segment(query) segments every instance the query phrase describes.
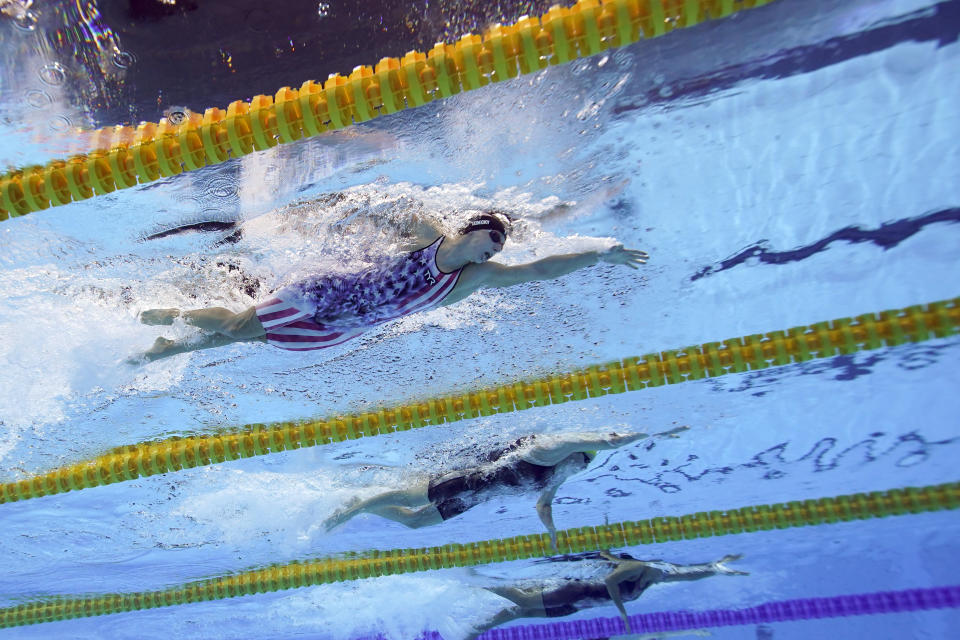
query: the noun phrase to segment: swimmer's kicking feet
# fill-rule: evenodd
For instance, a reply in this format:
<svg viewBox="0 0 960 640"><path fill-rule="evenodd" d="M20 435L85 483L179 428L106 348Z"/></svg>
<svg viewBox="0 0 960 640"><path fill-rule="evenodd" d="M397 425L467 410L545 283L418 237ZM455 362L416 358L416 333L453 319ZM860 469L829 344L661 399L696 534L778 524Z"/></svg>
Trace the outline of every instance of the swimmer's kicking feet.
<svg viewBox="0 0 960 640"><path fill-rule="evenodd" d="M198 338L182 340L159 338L149 350L129 359L130 363L147 362L186 352L222 346L236 342L261 341L286 350L301 351L320 349L341 344L380 324L433 307L452 304L481 289L510 287L527 282L553 279L602 262L636 269L648 260L648 253L618 245L606 250L552 256L526 264L508 266L490 260L504 247L511 224L503 213L491 211L472 217L456 235L445 236L436 225L416 218L412 238L405 248L409 252L361 273L344 275L317 275L283 288L256 305L238 313L219 307L186 311L175 309L151 309L141 313L141 322L152 325L170 325L177 318L204 331Z"/></svg>

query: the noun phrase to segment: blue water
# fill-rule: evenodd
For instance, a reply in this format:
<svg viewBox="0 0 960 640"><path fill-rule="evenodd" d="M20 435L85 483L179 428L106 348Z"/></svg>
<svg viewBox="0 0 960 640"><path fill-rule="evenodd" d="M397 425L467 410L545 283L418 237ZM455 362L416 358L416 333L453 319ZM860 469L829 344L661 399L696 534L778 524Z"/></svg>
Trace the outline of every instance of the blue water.
<svg viewBox="0 0 960 640"><path fill-rule="evenodd" d="M293 145L141 187L0 223L0 480L9 481L97 455L114 446L240 424L346 413L562 371L648 352L955 297L960 276L960 119L957 109L959 3L898 0L813 3L781 0L768 7ZM559 528L957 480L960 340L955 338L267 456L0 506L0 607L51 595L159 589L232 571L347 551L417 547L540 532L532 496L507 495L438 526L414 531L370 515L327 534L320 523L341 505L465 463L471 454L530 434L691 427L682 437L602 453L588 471L563 484L553 508ZM605 265L546 282L479 294L450 307L403 319L330 351L296 354L250 343L129 368L121 360L161 333L136 321L139 310L156 306L245 308L274 287L305 273L350 263L390 245L373 220L420 210L452 218L489 205L517 212L518 232L498 259L510 264L619 242L648 250L652 261L639 272ZM550 572L542 564L519 563L391 577L0 631L0 638L32 638L412 638L427 628L457 639L504 604L480 586ZM628 552L678 563L707 561L738 552L748 576L652 587L628 612L749 606L767 601L954 584L959 567L957 515L940 513L657 545ZM58 118L96 120L37 74L53 60L28 31L0 20L0 164L21 166L67 153ZM942 611L713 630L719 638L946 638L960 620L956 611ZM239 242L222 243L230 231L148 236L209 219L237 223ZM617 615L611 606L579 612L577 618ZM315 197L344 192L335 206L310 204ZM561 201L575 205L567 217L545 215ZM166 336L189 336L190 328L175 324Z"/></svg>

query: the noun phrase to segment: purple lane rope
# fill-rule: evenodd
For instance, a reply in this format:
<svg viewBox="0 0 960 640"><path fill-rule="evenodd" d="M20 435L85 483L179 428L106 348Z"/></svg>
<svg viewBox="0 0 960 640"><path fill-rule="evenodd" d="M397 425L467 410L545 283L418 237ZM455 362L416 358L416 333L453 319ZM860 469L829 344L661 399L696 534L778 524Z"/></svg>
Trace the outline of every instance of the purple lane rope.
<svg viewBox="0 0 960 640"><path fill-rule="evenodd" d="M716 627L891 613L921 611L950 608L960 608L960 585L949 586L767 602L757 606L740 609L721 609L702 611L676 611L634 615L629 617L633 634L678 631ZM621 618L597 618L536 625L524 625L490 630L480 636L480 640L593 640L626 634ZM437 632L429 632L423 636L424 640L443 640Z"/></svg>

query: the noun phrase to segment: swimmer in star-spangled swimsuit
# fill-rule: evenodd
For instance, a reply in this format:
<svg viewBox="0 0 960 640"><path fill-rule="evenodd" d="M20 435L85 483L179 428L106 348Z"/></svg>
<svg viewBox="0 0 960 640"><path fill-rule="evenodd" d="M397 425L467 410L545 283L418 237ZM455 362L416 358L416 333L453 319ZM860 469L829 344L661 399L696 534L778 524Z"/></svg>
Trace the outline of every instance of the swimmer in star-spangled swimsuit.
<svg viewBox="0 0 960 640"><path fill-rule="evenodd" d="M174 308L145 310L140 316L142 323L152 325L169 325L178 317L204 331L198 339L172 340L160 337L149 350L127 360L133 365L186 352L222 346L236 342L263 341L289 351L307 351L339 345L380 324L436 306L452 304L483 288L504 288L531 281L552 279L603 262L636 268L647 261L647 253L617 245L605 251L593 251L553 256L525 264L508 266L489 260L502 249L509 232L509 218L500 212L488 211L471 217L457 234L445 236L437 226L415 218L414 236L408 245L409 253L390 259L360 273L319 275L285 287L258 304L238 313L218 307L184 311Z"/></svg>

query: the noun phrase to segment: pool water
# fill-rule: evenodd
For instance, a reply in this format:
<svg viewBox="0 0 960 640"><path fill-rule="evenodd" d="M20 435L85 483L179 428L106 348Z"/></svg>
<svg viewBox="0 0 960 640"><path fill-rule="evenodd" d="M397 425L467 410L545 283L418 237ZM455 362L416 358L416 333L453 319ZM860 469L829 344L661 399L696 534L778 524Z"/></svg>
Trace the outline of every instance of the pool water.
<svg viewBox="0 0 960 640"><path fill-rule="evenodd" d="M0 475L6 483L99 455L116 446L252 423L344 414L533 378L631 356L956 297L960 274L960 125L955 78L960 70L960 2L923 0L779 1L767 6L336 132L169 179L0 223ZM541 532L532 496L507 493L439 526L415 530L366 514L329 533L321 523L344 504L469 464L481 453L531 434L690 429L676 438L643 441L599 455L588 470L562 485L553 506L559 529L957 480L960 341L955 337L246 459L0 506L0 607L51 596L152 590L266 565L366 550L412 548ZM479 293L458 304L401 319L333 349L296 354L249 342L129 368L122 361L157 338L192 335L182 322L161 330L138 323L138 312L155 306L244 308L307 273L348 268L392 247L379 220L421 213L452 220L489 206L513 212L517 230L497 260L509 264L619 244L648 250L652 260L638 271L602 264L556 280ZM426 630L461 639L505 605L483 586L557 575L556 563L519 562L387 577L2 630L0 638L414 638ZM744 553L737 566L751 575L653 586L627 612L742 608L777 600L953 585L959 568L957 515L942 512L626 548L634 556L689 564ZM136 95L137 61L164 54L161 42L140 46L110 31L108 6L99 18L66 2L62 15L99 28L98 51L138 50L101 77L49 45L51 6L34 6L35 26L0 14L0 162L21 167L78 151L74 126L98 127L122 119L115 100ZM955 610L944 610L712 629L719 638L945 638L960 620ZM455 2L411 7L423 38L448 36L432 17L482 10ZM247 72L240 63L211 70L210 93L195 96L194 111L245 96L215 93ZM280 55L249 69L251 86L269 82L264 92L308 77L279 78ZM126 113L155 121L175 104L142 100L125 104ZM520 5L485 9L506 24L529 10ZM82 102L93 86L120 87L111 100ZM573 619L617 616L612 606L580 611ZM317 20L348 11L332 2Z"/></svg>

